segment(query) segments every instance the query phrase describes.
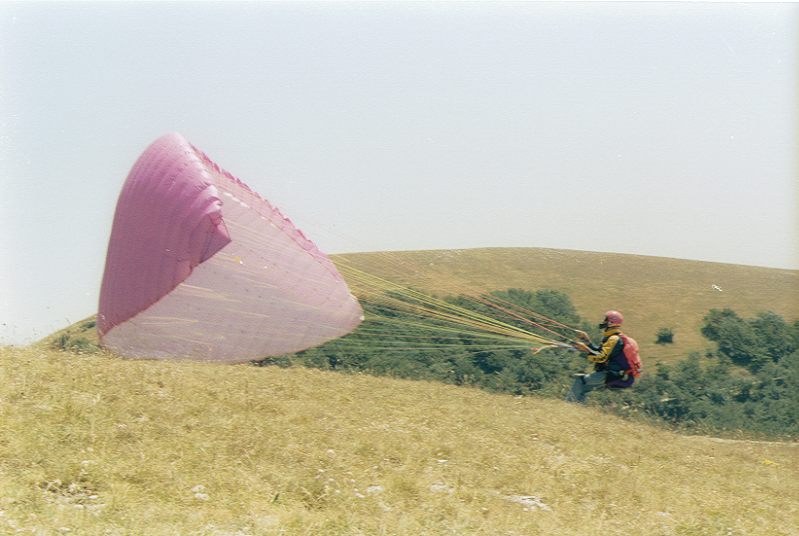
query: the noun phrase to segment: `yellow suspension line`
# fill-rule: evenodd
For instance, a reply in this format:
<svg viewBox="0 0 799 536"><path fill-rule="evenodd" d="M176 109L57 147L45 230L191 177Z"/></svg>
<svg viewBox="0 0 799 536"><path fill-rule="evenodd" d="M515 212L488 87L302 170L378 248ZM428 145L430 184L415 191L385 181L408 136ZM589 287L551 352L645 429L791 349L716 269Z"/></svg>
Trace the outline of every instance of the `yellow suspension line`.
<svg viewBox="0 0 799 536"><path fill-rule="evenodd" d="M546 345L557 344L556 342L475 311L469 310L370 274L366 273L351 266L342 263L339 269L353 288L359 290L364 294L371 297L379 304L387 305L405 311L411 310L439 320L457 325L468 327L479 332L485 331L514 340L522 340ZM406 299L418 301L425 306L407 302L387 296L386 291Z"/></svg>

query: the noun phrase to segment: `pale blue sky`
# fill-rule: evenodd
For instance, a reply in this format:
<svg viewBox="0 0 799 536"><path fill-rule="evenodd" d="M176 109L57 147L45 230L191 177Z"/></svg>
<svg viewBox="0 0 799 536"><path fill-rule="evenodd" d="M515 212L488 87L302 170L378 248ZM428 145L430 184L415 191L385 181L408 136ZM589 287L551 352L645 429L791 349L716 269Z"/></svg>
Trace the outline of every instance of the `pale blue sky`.
<svg viewBox="0 0 799 536"><path fill-rule="evenodd" d="M311 3L307 2L49 3L0 3L0 343L26 344L95 312L115 203L130 166L158 136L175 130L278 207L326 252L488 247L545 247L638 254L794 269L799 268L797 61L798 4L582 2Z"/></svg>

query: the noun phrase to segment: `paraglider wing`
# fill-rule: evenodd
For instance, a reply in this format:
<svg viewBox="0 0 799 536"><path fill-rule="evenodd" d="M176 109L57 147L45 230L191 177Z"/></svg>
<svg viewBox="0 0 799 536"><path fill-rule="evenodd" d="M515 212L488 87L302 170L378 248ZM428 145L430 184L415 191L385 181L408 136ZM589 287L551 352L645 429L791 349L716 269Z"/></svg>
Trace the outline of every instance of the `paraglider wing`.
<svg viewBox="0 0 799 536"><path fill-rule="evenodd" d="M293 352L318 345L351 332L364 318L361 308L332 262L273 206L214 163L176 132L158 138L140 157L129 174L119 198L111 234L100 295L98 333L104 346L117 354L130 358L179 359L235 363Z"/></svg>

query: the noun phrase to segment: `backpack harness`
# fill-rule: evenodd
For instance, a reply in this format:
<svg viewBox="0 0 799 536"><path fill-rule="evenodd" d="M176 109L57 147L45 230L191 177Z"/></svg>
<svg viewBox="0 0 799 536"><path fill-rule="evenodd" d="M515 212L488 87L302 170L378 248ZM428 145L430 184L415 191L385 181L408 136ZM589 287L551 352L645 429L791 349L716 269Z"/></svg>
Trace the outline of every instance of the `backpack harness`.
<svg viewBox="0 0 799 536"><path fill-rule="evenodd" d="M622 352L627 362L628 369L623 371L626 374L630 374L634 379L639 377L642 371L642 362L640 358L638 346L637 342L632 338L620 332L617 334L623 342L623 350Z"/></svg>

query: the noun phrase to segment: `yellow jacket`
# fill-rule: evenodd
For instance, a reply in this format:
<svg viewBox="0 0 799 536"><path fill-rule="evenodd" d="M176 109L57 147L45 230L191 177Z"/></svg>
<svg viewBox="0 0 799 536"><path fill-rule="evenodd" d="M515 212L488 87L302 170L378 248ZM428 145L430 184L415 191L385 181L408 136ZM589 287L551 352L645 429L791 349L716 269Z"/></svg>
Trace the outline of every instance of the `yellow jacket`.
<svg viewBox="0 0 799 536"><path fill-rule="evenodd" d="M587 359L594 363L603 364L608 362L610 358L616 355L623 347L623 343L619 345L621 339L618 334L620 329L616 327L606 329L604 337L600 348L593 344L587 346L593 351L587 355ZM619 347L618 351L615 351L618 345Z"/></svg>

